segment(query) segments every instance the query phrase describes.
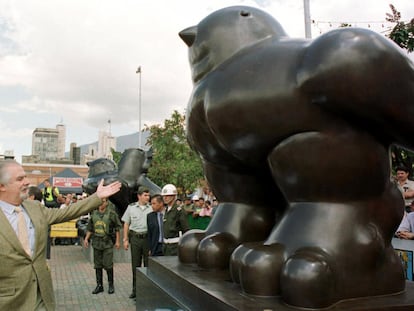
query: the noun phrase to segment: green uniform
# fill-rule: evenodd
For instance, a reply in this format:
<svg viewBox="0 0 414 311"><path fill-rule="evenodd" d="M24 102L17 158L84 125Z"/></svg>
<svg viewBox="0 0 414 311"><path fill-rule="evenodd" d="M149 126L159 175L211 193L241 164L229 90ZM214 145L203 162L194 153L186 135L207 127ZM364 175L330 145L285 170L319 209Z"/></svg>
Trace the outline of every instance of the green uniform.
<svg viewBox="0 0 414 311"><path fill-rule="evenodd" d="M171 256L178 255L178 239L180 235L180 232L183 233L189 230L189 226L186 212L182 208L175 204L170 210L165 212L163 222L164 243L163 244L163 252L165 256Z"/></svg>
<svg viewBox="0 0 414 311"><path fill-rule="evenodd" d="M117 214L111 209L106 208L104 212L102 213L97 210L93 211L89 222L86 230L92 232L92 246L94 249L94 269L111 269L113 265L113 248L114 244L111 238L113 232L120 231L122 225Z"/></svg>
<svg viewBox="0 0 414 311"><path fill-rule="evenodd" d="M192 214L194 212L194 208L193 204L186 204L188 205L183 205L183 209L185 210L187 214Z"/></svg>

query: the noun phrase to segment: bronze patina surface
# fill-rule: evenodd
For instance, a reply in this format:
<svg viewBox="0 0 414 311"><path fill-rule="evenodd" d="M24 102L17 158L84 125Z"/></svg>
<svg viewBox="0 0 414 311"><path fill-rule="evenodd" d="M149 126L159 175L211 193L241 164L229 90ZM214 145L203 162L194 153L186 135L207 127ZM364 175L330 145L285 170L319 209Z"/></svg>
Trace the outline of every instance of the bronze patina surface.
<svg viewBox="0 0 414 311"><path fill-rule="evenodd" d="M390 179L389 147L393 142L412 148L414 140L414 72L412 63L393 42L381 35L366 29L344 28L331 31L313 40L290 39L281 26L271 15L254 8L238 6L221 9L209 15L196 26L181 31L180 36L189 48L189 58L194 86L187 109L187 129L189 142L202 158L206 177L214 193L221 203L206 232L189 231L181 239L179 257L182 263L195 264L204 269L229 269L232 280L240 284L241 292L253 296L279 296L283 303L300 308L324 308L346 299L397 294L405 290L403 267L391 244L392 237L403 215L403 198Z"/></svg>

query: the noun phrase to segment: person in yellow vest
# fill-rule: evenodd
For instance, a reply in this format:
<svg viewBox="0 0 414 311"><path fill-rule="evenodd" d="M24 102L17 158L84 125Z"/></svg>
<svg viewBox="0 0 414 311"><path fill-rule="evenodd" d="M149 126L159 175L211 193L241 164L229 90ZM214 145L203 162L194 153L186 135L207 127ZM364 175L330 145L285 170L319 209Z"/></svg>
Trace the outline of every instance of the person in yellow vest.
<svg viewBox="0 0 414 311"><path fill-rule="evenodd" d="M43 195L44 205L49 208L55 208L59 207L57 200L57 199L59 195L59 190L58 188L51 185L49 180L45 178L44 183Z"/></svg>

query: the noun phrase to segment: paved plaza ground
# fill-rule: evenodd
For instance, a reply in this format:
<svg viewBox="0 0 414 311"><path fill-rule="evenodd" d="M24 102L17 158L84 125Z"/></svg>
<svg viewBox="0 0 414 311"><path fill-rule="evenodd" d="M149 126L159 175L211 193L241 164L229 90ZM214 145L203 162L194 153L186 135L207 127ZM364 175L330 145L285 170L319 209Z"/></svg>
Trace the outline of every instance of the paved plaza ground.
<svg viewBox="0 0 414 311"><path fill-rule="evenodd" d="M91 294L96 285L95 272L93 268L93 264L86 259L82 251L82 247L73 245L54 245L51 250L51 260L49 261L54 285L56 304L56 310L63 311L91 310L102 311L110 311L114 310L121 311L136 311L135 300L127 298L131 294L132 280L132 275L130 263L115 263L114 267L115 293L110 296L107 292L108 287L106 273L104 270L104 292L96 295Z"/></svg>

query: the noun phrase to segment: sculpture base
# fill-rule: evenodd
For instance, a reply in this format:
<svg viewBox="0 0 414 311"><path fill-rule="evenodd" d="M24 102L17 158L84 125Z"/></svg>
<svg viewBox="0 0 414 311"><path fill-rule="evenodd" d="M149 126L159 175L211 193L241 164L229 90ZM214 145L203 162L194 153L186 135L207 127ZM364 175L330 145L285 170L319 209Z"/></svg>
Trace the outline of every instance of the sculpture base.
<svg viewBox="0 0 414 311"><path fill-rule="evenodd" d="M303 310L286 305L277 298L252 297L242 293L239 286L231 281L228 271L209 271L202 269L196 265L181 264L176 256L167 256L150 258L148 268L137 268L137 310L146 310L150 311L161 310L179 311L183 310L214 310L233 311L237 310L244 311L268 311L275 310L282 311ZM405 292L398 295L379 297L372 297L343 301L329 308L322 310L362 310L366 311L370 310L393 311L414 310L414 282L407 281Z"/></svg>

